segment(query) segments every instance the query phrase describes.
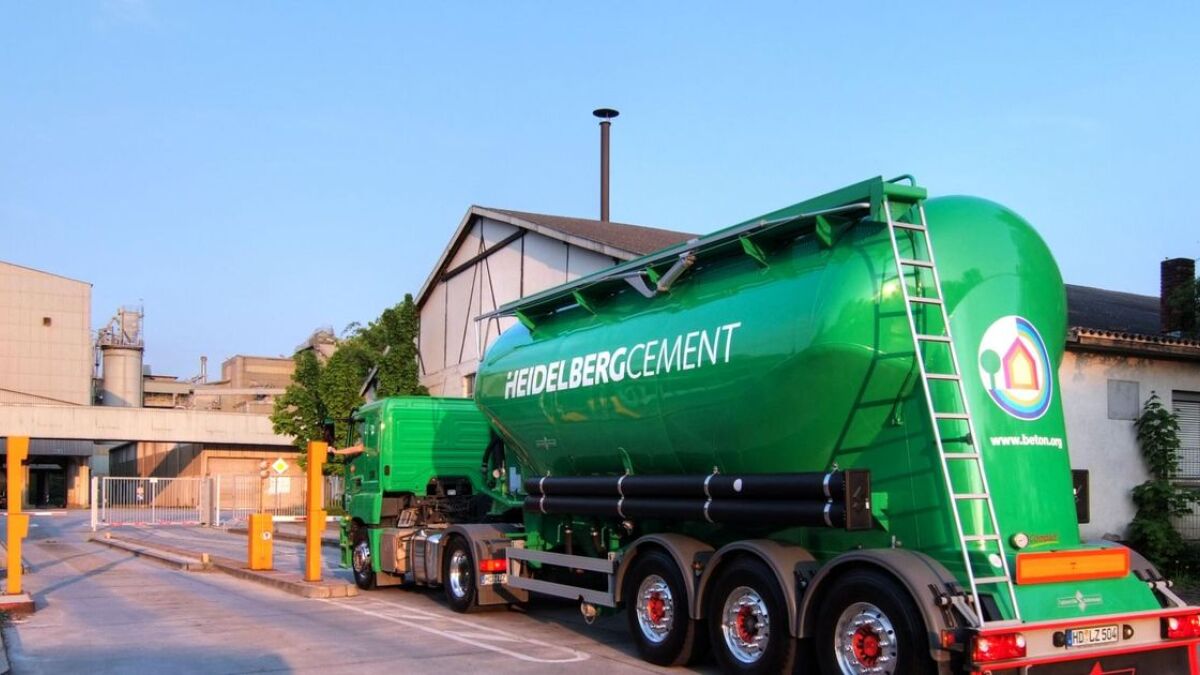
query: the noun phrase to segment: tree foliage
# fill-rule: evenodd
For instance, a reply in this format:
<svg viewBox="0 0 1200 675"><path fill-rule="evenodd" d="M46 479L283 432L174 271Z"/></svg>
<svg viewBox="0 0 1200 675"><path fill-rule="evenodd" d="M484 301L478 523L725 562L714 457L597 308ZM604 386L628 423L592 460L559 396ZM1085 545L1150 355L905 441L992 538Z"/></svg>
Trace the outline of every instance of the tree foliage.
<svg viewBox="0 0 1200 675"><path fill-rule="evenodd" d="M1190 548L1173 524L1173 519L1191 512L1192 493L1177 486L1173 481L1178 470L1180 443L1177 416L1163 405L1157 395L1152 392L1135 424L1138 440L1150 479L1135 487L1132 495L1137 511L1130 528L1130 544L1168 574L1190 573L1193 564Z"/></svg>
<svg viewBox="0 0 1200 675"><path fill-rule="evenodd" d="M284 394L275 399L272 419L274 431L278 434L293 436L297 447L304 451L308 441L320 439L322 434L322 424L327 414L327 410L317 391L321 376L321 366L314 351L307 350L296 353L293 359L295 365L291 381Z"/></svg>
<svg viewBox="0 0 1200 675"><path fill-rule="evenodd" d="M354 438L347 422L352 410L364 402L359 392L372 368L378 366L376 393L379 397L401 395L428 395L427 391L419 382L416 341L419 330L419 317L411 295L406 294L402 302L383 311L381 315L365 327L357 323L350 324L338 343L337 351L322 365L312 350L301 351L294 358L296 365L291 384L276 401L272 421L276 433L292 435L298 448L305 449L309 441L322 439L324 420L333 419L335 426L335 440L339 446Z"/></svg>

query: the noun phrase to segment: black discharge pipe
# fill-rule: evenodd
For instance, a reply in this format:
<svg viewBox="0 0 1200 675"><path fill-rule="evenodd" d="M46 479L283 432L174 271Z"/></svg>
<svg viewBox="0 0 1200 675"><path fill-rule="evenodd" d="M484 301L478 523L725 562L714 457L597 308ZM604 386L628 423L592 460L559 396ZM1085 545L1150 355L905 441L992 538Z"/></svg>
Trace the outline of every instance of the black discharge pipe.
<svg viewBox="0 0 1200 675"><path fill-rule="evenodd" d="M545 514L585 515L626 519L648 518L718 523L759 523L861 530L875 527L870 504L870 473L866 470L784 474L603 476L530 478L522 482L528 496L524 500L524 510Z"/></svg>
<svg viewBox="0 0 1200 675"><path fill-rule="evenodd" d="M619 497L733 499L843 500L846 494L845 471L776 474L747 474L596 476L527 478L523 482L524 491L529 495Z"/></svg>
<svg viewBox="0 0 1200 675"><path fill-rule="evenodd" d="M641 498L615 499L606 497L544 496L527 496L524 501L524 510L544 514L563 514L635 519L658 519L722 523L737 523L786 524L798 526L843 528L847 526L845 505L839 503L810 501L768 500L751 501Z"/></svg>

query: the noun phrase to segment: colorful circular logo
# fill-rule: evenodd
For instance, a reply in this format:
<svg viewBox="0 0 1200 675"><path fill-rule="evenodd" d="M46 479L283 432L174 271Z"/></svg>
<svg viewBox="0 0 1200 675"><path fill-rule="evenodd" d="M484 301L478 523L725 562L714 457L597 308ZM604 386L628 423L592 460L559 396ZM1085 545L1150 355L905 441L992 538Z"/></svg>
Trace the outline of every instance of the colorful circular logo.
<svg viewBox="0 0 1200 675"><path fill-rule="evenodd" d="M1011 315L995 320L984 334L979 347L978 360L982 381L993 401L1009 414L1020 419L1033 420L1040 418L1049 407L1052 390L1052 371L1048 354L1044 341L1032 323L1020 316Z"/></svg>

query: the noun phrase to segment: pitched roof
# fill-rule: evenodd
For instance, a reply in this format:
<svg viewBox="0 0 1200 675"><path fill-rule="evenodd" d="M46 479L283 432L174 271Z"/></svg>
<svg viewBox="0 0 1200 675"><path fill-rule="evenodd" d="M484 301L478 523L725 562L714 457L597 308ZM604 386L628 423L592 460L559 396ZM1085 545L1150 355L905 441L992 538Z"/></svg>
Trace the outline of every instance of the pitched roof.
<svg viewBox="0 0 1200 675"><path fill-rule="evenodd" d="M694 238L695 234L631 224L551 215L485 207L479 207L485 210L505 214L521 220L525 220L568 235L589 240L638 255L643 255Z"/></svg>
<svg viewBox="0 0 1200 675"><path fill-rule="evenodd" d="M477 218L483 217L502 222L621 260L628 260L694 238L693 234L632 224L550 215L473 205L467 211L450 241L422 286L416 298L417 307L422 306L440 276Z"/></svg>
<svg viewBox="0 0 1200 675"><path fill-rule="evenodd" d="M1141 295L1090 287L1067 284L1068 324L1073 327L1120 333L1131 333L1154 336L1161 333L1159 297Z"/></svg>

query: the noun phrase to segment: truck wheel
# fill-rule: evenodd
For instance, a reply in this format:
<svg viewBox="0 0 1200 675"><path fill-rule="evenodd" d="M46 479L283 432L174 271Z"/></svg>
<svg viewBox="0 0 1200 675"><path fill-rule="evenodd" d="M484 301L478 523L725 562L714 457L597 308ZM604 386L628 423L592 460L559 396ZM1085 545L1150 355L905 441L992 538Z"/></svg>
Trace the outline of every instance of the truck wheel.
<svg viewBox="0 0 1200 675"><path fill-rule="evenodd" d="M442 577L444 593L448 603L453 610L460 613L471 612L476 606L477 590L474 557L466 540L459 536L452 536L443 555L443 564Z"/></svg>
<svg viewBox="0 0 1200 675"><path fill-rule="evenodd" d="M789 633L787 603L772 571L763 563L755 559L744 558L735 561L718 576L709 594L708 616L710 637L715 655L723 673L791 673L796 666L798 643Z"/></svg>
<svg viewBox="0 0 1200 675"><path fill-rule="evenodd" d="M351 559L353 573L356 585L362 590L373 590L376 586L376 576L373 566L369 540L366 528L360 526L353 529Z"/></svg>
<svg viewBox="0 0 1200 675"><path fill-rule="evenodd" d="M630 632L641 657L650 663L668 667L684 665L692 661L704 651L704 635L698 623L690 618L689 601L683 577L671 557L660 551L652 550L637 556L625 582L624 596Z"/></svg>
<svg viewBox="0 0 1200 675"><path fill-rule="evenodd" d="M854 570L837 580L820 605L815 645L820 672L824 675L862 675L869 673L905 675L936 672L936 667L930 656L923 619L911 598L887 575L871 570Z"/></svg>

